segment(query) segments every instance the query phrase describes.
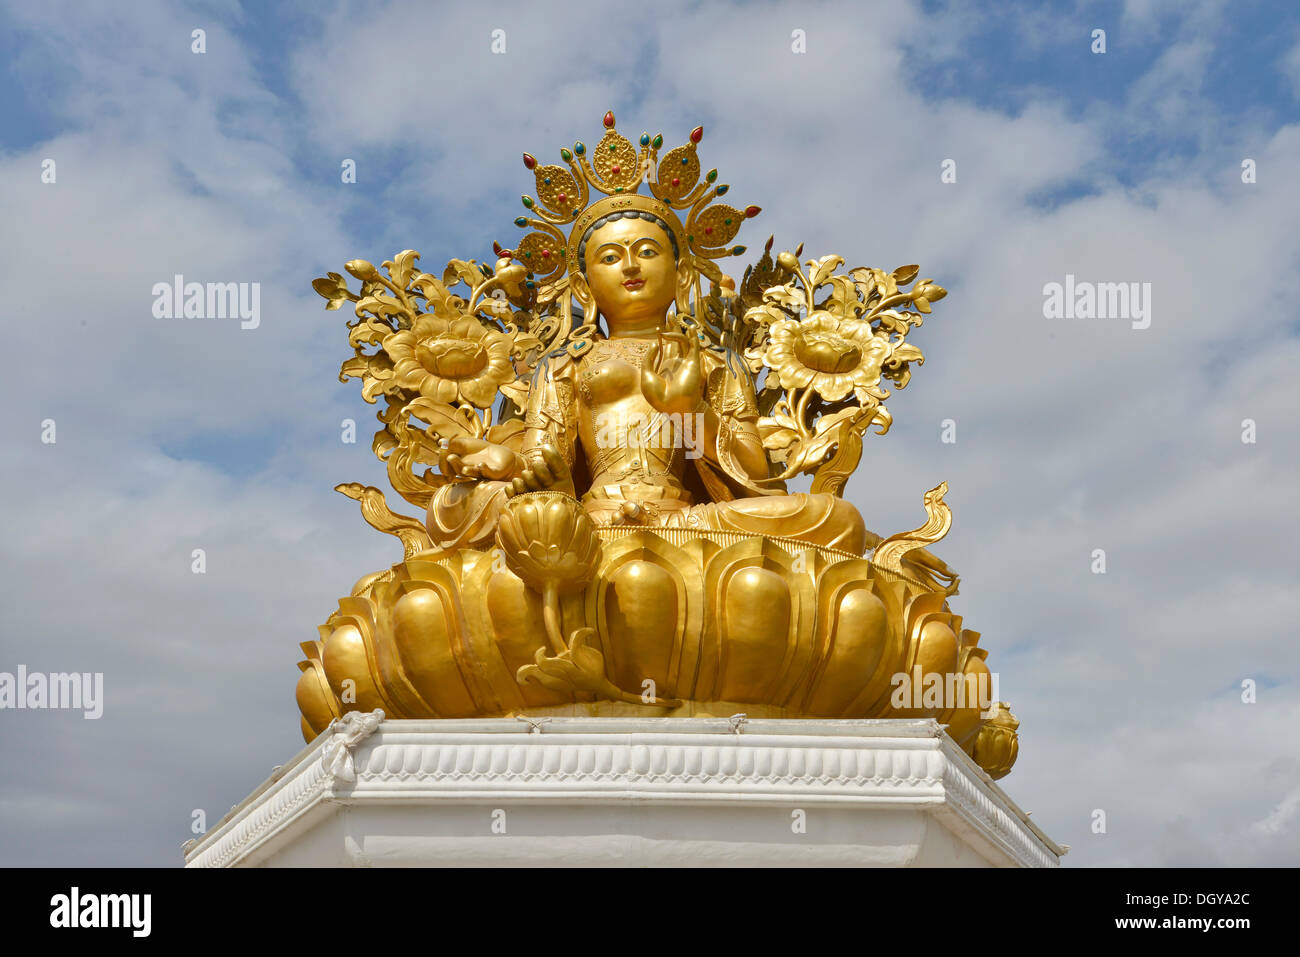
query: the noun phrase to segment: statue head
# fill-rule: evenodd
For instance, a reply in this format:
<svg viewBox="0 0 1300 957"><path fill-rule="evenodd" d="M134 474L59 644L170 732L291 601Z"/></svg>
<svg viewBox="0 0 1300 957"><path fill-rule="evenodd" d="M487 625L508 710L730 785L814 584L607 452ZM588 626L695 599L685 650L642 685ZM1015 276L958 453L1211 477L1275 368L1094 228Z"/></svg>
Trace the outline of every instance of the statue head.
<svg viewBox="0 0 1300 957"><path fill-rule="evenodd" d="M577 239L576 256L579 271L571 278L578 298L592 304L605 319L611 335L617 334L620 328L642 329L662 321L670 306L684 298L695 275L682 256L677 232L667 220L646 209L612 210L594 219Z"/></svg>
<svg viewBox="0 0 1300 957"><path fill-rule="evenodd" d="M586 308L600 312L611 325L643 326L647 318L662 318L675 299L679 312L690 312L692 298L700 297L700 277L721 275L711 261L745 252L745 247L731 244L743 222L761 212L758 206L737 208L714 201L728 193L729 185L719 182L717 169L702 170L697 151L704 128L692 129L687 142L660 155L663 136L641 133L638 146L617 131L612 111L603 117L604 134L592 150L580 141L559 151L564 165L540 163L531 153L523 154L524 166L535 175L536 196L521 196L527 214L515 218L516 226L529 230L511 250L496 247L498 254L513 257L529 271L529 285L538 289L538 306L562 301L567 310L570 293ZM639 284L630 274L640 268L645 282ZM598 260L596 250L606 250Z"/></svg>

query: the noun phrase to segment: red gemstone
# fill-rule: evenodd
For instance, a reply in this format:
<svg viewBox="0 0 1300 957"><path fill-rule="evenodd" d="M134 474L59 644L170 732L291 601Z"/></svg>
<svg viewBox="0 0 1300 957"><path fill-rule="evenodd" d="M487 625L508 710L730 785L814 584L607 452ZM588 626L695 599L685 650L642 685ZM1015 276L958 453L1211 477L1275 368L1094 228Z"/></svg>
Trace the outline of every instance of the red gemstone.
<svg viewBox="0 0 1300 957"><path fill-rule="evenodd" d="M611 167L611 173L615 175L619 174L621 172L621 168L618 164Z"/></svg>
<svg viewBox="0 0 1300 957"><path fill-rule="evenodd" d="M531 154L523 153L523 161L526 168L530 170L534 169L536 164L536 160Z"/></svg>
<svg viewBox="0 0 1300 957"><path fill-rule="evenodd" d="M760 213L762 208L752 205L745 208L745 216L748 218L752 218Z"/></svg>
<svg viewBox="0 0 1300 957"><path fill-rule="evenodd" d="M541 252L541 256L544 258L549 258L550 254L550 249L543 249Z"/></svg>
<svg viewBox="0 0 1300 957"><path fill-rule="evenodd" d="M703 133L703 126L698 126L690 134L690 141L697 144L701 141Z"/></svg>
<svg viewBox="0 0 1300 957"><path fill-rule="evenodd" d="M606 128L613 128L615 124L615 119L612 111L608 111L603 118L603 123Z"/></svg>
<svg viewBox="0 0 1300 957"><path fill-rule="evenodd" d="M558 197L558 201L561 203L567 202L567 194L561 193Z"/></svg>
<svg viewBox="0 0 1300 957"><path fill-rule="evenodd" d="M707 234L711 234L714 228L710 227L706 227L704 231Z"/></svg>
<svg viewBox="0 0 1300 957"><path fill-rule="evenodd" d="M680 178L674 177L671 181L671 186L676 187L680 185Z"/></svg>

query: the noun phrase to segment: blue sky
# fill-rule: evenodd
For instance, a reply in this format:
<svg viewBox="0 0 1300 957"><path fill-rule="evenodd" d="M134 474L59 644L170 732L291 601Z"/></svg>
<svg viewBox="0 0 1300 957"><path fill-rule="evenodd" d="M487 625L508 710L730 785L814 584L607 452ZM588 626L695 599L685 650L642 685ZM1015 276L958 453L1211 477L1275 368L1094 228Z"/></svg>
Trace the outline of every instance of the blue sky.
<svg viewBox="0 0 1300 957"><path fill-rule="evenodd" d="M757 253L764 239L885 269L913 261L951 291L916 337L928 361L889 403L896 426L871 442L847 493L881 534L919 525L921 493L946 479L956 524L937 552L964 575L955 609L978 631L1023 727L1022 759L1004 787L1079 864L1293 864L1300 856L1300 763L1289 730L1300 716L1294 645L1296 520L1289 503L1300 453L1294 422L1300 256L1300 14L1284 3L918 4L897 0L875 4L669 4L651 21L610 17L605 6L573 4L562 23L534 5L282 4L268 10L235 4L12 5L0 20L0 202L5 324L14 356L0 390L7 508L0 669L104 670L106 716L0 712L0 760L29 770L0 782L0 863L174 864L196 807L215 820L300 747L293 695L298 650L355 580L400 558L332 485L386 482L368 447L373 411L336 373L347 353L342 312L325 312L309 281L355 257L378 262L412 246L434 270L451 257L484 259L514 236L519 195L532 187L519 154L550 158L577 139L593 142L610 107L626 132L661 131L672 145L702 122L705 151L738 201L765 209L738 239ZM192 280L261 282L262 326L156 320L148 290L179 272ZM1153 284L1153 325L1043 319L1042 287L1065 277ZM359 444L339 443L339 422L357 420ZM1258 680L1259 703L1239 703L1242 679ZM507 30L508 54L489 53L489 32ZM1090 832L1095 807L1108 808L1109 834ZM43 419L58 421L57 445L38 441ZM1108 552L1106 576L1088 571L1095 547ZM193 548L207 550L208 574L190 573ZM939 442L944 419L958 420L958 443ZM191 53L191 29L207 30L207 53ZM57 160L57 184L40 183L43 159ZM1258 422L1258 442L1240 442L1242 419ZM807 32L808 54L790 52L793 29ZM1092 29L1106 29L1106 54L1090 52ZM1258 183L1241 183L1244 158L1258 162ZM356 160L357 183L341 183L340 162ZM943 160L956 160L957 183L940 182Z"/></svg>

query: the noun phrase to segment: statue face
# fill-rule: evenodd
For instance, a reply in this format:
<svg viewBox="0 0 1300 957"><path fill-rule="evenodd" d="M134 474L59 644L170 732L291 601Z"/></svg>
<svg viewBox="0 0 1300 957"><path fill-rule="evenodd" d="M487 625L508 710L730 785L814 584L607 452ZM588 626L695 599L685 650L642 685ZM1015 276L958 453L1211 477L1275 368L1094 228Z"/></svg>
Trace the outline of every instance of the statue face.
<svg viewBox="0 0 1300 957"><path fill-rule="evenodd" d="M624 218L606 224L592 233L586 247L586 279L597 308L610 324L612 333L615 326L631 322L662 319L676 297L677 266L674 260L670 238L660 226L646 220Z"/></svg>

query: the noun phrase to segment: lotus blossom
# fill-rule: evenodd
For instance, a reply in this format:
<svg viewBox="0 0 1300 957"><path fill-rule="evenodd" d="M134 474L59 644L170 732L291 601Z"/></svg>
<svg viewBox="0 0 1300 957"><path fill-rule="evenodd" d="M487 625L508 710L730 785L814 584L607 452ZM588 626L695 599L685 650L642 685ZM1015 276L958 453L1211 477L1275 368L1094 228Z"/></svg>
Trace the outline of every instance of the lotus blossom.
<svg viewBox="0 0 1300 957"><path fill-rule="evenodd" d="M783 319L772 324L763 360L779 376L780 386L787 391L811 385L818 394L828 401L841 401L852 391L870 391L878 388L882 363L889 355L889 343L874 334L870 323L850 318L839 318L828 312L818 310L803 320Z"/></svg>
<svg viewBox="0 0 1300 957"><path fill-rule="evenodd" d="M492 404L500 387L515 380L516 374L511 358L512 336L489 328L471 317L443 318L428 313L417 317L411 329L392 334L384 340L383 349L394 362L392 382L400 387L414 390L434 401L448 403L466 401L482 409Z"/></svg>

